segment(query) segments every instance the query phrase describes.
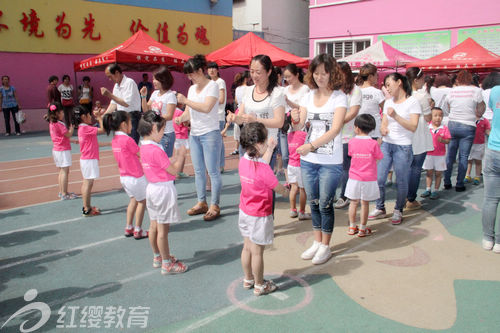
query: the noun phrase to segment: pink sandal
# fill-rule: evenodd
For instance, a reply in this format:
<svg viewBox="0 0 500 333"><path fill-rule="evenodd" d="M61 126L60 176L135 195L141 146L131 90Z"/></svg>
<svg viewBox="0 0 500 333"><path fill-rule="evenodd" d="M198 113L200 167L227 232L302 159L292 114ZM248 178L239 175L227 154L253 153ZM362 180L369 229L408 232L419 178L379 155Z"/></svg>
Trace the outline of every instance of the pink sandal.
<svg viewBox="0 0 500 333"><path fill-rule="evenodd" d="M349 226L349 228L347 234L350 235L354 235L359 232L359 228L357 226L353 227Z"/></svg>
<svg viewBox="0 0 500 333"><path fill-rule="evenodd" d="M357 236L359 237L363 237L368 236L372 234L372 232L370 228L367 228L363 230L361 229L359 229Z"/></svg>

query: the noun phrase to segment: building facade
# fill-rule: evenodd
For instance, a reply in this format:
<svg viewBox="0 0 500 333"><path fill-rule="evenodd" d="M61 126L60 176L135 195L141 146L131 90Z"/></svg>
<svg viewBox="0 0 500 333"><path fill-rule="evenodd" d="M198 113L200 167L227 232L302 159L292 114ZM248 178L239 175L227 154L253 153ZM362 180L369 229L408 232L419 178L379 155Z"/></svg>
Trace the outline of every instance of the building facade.
<svg viewBox="0 0 500 333"><path fill-rule="evenodd" d="M115 47L141 29L145 31L156 40L174 49L192 56L197 53L206 54L227 44L232 41L232 0L192 0L188 1L166 0L71 0L17 0L0 2L0 75L9 75L12 85L16 87L22 108L27 114L28 120L22 129L29 130L47 129L46 123L38 121L47 106L46 90L49 76L56 75L61 80L62 75L68 74L75 89L81 82L83 75L89 75L94 91L95 99L100 99L107 104L108 100L101 97L98 87L112 88L112 83L106 79L103 72L74 73L73 62L81 60ZM181 90L188 85L183 75L175 74L177 90ZM135 79L140 81L141 73L129 73ZM0 122L0 132L3 132L3 122Z"/></svg>
<svg viewBox="0 0 500 333"><path fill-rule="evenodd" d="M420 59L426 59L441 53L471 37L484 47L500 55L500 2L493 0L482 0L478 1L460 0L447 1L425 0L416 1L400 0L310 0L310 35L309 51L311 57L326 52L338 59L356 53L381 39L397 49L403 52Z"/></svg>

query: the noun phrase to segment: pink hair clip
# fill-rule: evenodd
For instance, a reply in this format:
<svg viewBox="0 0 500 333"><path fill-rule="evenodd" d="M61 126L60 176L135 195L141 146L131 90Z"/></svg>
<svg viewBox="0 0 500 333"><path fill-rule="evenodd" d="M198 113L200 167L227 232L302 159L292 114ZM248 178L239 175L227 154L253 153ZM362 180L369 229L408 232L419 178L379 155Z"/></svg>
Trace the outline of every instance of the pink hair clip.
<svg viewBox="0 0 500 333"><path fill-rule="evenodd" d="M57 109L56 105L52 104L54 105L52 105L49 107L50 111L56 111Z"/></svg>

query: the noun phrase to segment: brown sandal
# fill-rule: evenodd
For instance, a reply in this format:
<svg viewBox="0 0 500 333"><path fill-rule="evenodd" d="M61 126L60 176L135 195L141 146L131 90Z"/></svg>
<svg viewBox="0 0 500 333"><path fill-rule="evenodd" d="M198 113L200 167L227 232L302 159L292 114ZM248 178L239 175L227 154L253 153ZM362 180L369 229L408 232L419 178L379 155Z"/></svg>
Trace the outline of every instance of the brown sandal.
<svg viewBox="0 0 500 333"><path fill-rule="evenodd" d="M195 215L204 214L208 212L208 207L207 203L203 202L198 202L194 207L190 208L187 212L187 214L191 216Z"/></svg>
<svg viewBox="0 0 500 333"><path fill-rule="evenodd" d="M207 211L203 218L204 218L205 221L212 221L219 217L220 215L220 208L216 205L211 205L210 210Z"/></svg>

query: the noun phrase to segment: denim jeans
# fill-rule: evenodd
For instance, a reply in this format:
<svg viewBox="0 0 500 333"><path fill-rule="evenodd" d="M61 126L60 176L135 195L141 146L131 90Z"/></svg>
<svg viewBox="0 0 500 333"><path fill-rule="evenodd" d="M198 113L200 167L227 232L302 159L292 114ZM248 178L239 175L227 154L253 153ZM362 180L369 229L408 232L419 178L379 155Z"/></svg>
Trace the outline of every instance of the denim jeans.
<svg viewBox="0 0 500 333"><path fill-rule="evenodd" d="M280 131L279 129L278 135L278 139L279 149L282 157L283 167L286 171L288 164L289 158L289 154L287 138L287 134L282 133L281 129Z"/></svg>
<svg viewBox="0 0 500 333"><path fill-rule="evenodd" d="M409 172L408 191L407 199L411 202L415 201L417 197L417 192L419 187L421 176L422 167L426 157L427 153L428 152L424 152L424 153L413 155L412 161Z"/></svg>
<svg viewBox="0 0 500 333"><path fill-rule="evenodd" d="M219 205L220 195L222 184L222 180L219 167L220 161L220 148L222 140L219 129L199 136L190 136L189 139L191 157L195 173L195 182L198 202L206 202L206 171L207 169L211 180L211 205Z"/></svg>
<svg viewBox="0 0 500 333"><path fill-rule="evenodd" d="M483 166L484 192L484 200L482 212L483 239L493 241L500 245L500 230L495 234L495 223L497 215L497 210L500 200L500 151L497 151L486 148Z"/></svg>
<svg viewBox="0 0 500 333"><path fill-rule="evenodd" d="M468 159L475 135L476 127L453 121L449 121L448 126L451 136L451 140L448 146L448 153L446 159L447 169L444 173L443 181L444 185L451 185L451 176L456 157L458 150L458 168L456 186L459 187L464 187L464 180L466 173Z"/></svg>
<svg viewBox="0 0 500 333"><path fill-rule="evenodd" d="M221 144L220 161L220 168L224 168L225 164L225 148L223 139L222 137ZM225 126L225 121L219 121L219 125L220 131L224 130Z"/></svg>
<svg viewBox="0 0 500 333"><path fill-rule="evenodd" d="M316 164L301 160L301 170L304 186L311 210L312 222L313 230L321 231L327 234L331 234L334 226L334 204L333 200L335 195L335 191L342 175L342 164Z"/></svg>
<svg viewBox="0 0 500 333"><path fill-rule="evenodd" d="M376 200L376 208L381 210L385 208L385 184L387 180L387 177L392 165L396 176L397 194L395 210L403 210L406 200L408 192L408 185L409 169L413 159L412 146L410 145L399 145L383 142L381 146L381 150L384 155L383 159L378 164L377 180L380 192L380 198Z"/></svg>
<svg viewBox="0 0 500 333"><path fill-rule="evenodd" d="M160 144L163 148L169 158L171 158L173 154L175 139L175 132L172 132L168 133L164 133L162 138Z"/></svg>
<svg viewBox="0 0 500 333"><path fill-rule="evenodd" d="M343 169L342 176L340 182L341 191L339 197L339 198L346 199L345 194L346 185L349 177L349 171L351 162L351 158L348 154L348 143L344 143L343 146Z"/></svg>

